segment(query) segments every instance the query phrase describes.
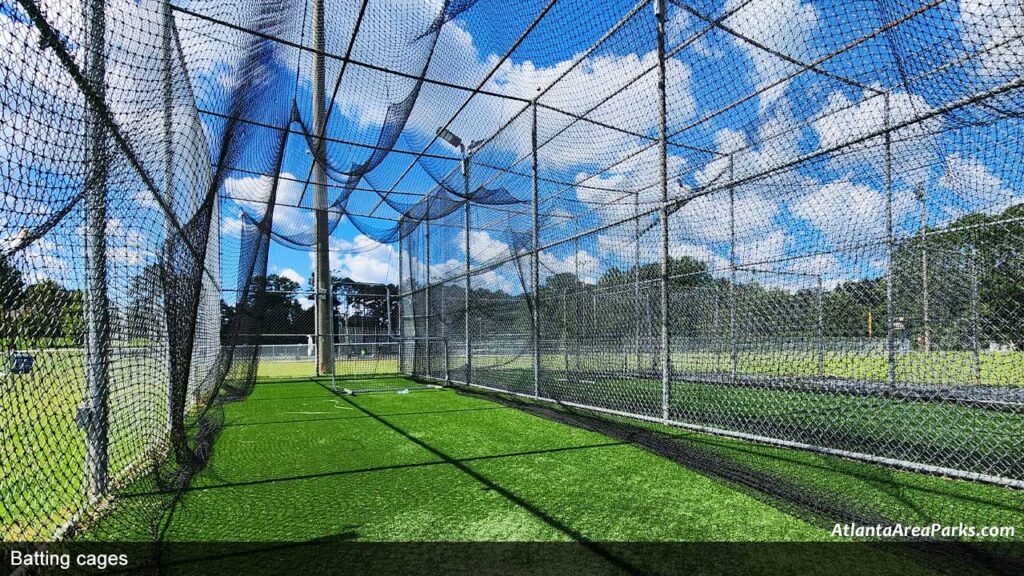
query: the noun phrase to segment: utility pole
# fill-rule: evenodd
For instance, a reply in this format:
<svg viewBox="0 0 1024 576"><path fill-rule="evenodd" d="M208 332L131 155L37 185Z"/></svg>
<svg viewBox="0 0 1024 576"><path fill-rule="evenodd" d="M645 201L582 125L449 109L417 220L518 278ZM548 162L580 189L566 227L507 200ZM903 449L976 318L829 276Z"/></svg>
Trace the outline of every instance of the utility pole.
<svg viewBox="0 0 1024 576"><path fill-rule="evenodd" d="M324 29L325 23L324 0L314 0L312 19L313 63L312 124L314 132L313 175L315 219L315 314L317 338L317 375L334 374L332 285L329 255L329 240L327 204L325 131L326 127L325 94Z"/></svg>

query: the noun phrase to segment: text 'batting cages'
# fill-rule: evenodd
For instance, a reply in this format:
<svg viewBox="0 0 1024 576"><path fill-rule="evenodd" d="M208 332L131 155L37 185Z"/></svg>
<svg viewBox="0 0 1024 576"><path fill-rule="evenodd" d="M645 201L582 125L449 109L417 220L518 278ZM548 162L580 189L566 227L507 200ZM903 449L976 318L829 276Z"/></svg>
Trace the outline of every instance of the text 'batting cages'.
<svg viewBox="0 0 1024 576"><path fill-rule="evenodd" d="M5 540L115 537L159 541L178 500L209 459L226 403L246 397L271 356L280 296L269 261L274 250L301 249L363 270L373 250L399 273L384 339L358 341L355 354L331 344L334 366L367 357L366 343L385 345L394 369L423 379L481 386L624 416L1012 487L1024 486L1024 218L1020 137L1024 98L1024 13L1016 0L878 1L751 0L701 1L475 0L398 4L390 0L264 1L1 0L0 339L5 346L0 384L0 522ZM339 311L321 328L287 332L339 343ZM330 309L335 285L318 283L308 298ZM861 502L864 519L886 518L888 501ZM831 519L830 486L805 486ZM1019 493L1001 489L994 498L1019 505ZM340 226L354 240L321 241ZM467 31L486 28L487 51Z"/></svg>

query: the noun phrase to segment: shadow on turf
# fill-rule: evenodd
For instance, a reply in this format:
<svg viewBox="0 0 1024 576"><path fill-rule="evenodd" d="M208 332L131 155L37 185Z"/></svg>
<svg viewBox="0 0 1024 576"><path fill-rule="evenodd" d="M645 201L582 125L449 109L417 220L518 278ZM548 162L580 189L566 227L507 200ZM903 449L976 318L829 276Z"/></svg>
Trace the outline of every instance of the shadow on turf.
<svg viewBox="0 0 1024 576"><path fill-rule="evenodd" d="M432 462L399 464L350 470L342 470L308 474L277 477L238 482L228 482L212 485L189 487L185 492L199 492L218 489L226 489L239 487L323 478L384 471L415 468L508 458L565 452L588 449L619 446L625 442L609 442L605 443L530 451L514 452L457 459L449 458ZM148 495L144 493L132 496L143 496Z"/></svg>
<svg viewBox="0 0 1024 576"><path fill-rule="evenodd" d="M838 459L816 464L784 456L781 450L766 448L767 452L751 447L742 449L737 441L719 441L687 431L668 430L626 422L621 418L608 416L559 404L555 406L526 400L509 395L459 387L457 393L493 401L549 420L599 433L640 447L709 477L726 482L748 495L829 531L837 523L855 523L861 525L929 525L933 523L956 525L948 518L937 518L907 497L907 492L916 490L953 500L965 500L996 508L1015 510L1006 505L984 499L912 485L896 480L897 471ZM912 563L940 569L940 573L959 574L1024 574L1024 542L996 543L915 540L911 541L857 542L868 549L886 553L896 552ZM885 493L916 516L887 517L896 510L874 506L854 498L836 497L834 486L824 492L794 476L751 465L750 456L770 464L774 461L829 474L840 480L844 475L860 480L876 491ZM972 517L978 527L991 524L991 518ZM737 452L745 454L748 461L736 458ZM1017 502L1017 491L1006 492ZM874 473L857 472L866 468Z"/></svg>
<svg viewBox="0 0 1024 576"><path fill-rule="evenodd" d="M530 502L467 466L464 460L454 458L443 451L416 437L395 424L354 402L346 396L342 396L343 400L358 410L444 461L445 463L453 466L491 490L496 492L550 526L580 544L612 566L627 573L641 573L642 571L625 559L610 553L603 547L588 540L585 536L534 505Z"/></svg>

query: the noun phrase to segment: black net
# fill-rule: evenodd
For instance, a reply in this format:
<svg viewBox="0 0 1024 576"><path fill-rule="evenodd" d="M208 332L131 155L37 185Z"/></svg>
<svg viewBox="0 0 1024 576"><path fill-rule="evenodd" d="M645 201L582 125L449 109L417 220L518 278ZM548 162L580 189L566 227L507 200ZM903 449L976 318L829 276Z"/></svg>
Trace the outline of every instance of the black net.
<svg viewBox="0 0 1024 576"><path fill-rule="evenodd" d="M0 103L0 341L4 345L0 383L0 522L5 540L130 539L159 542L183 493L211 458L226 403L246 398L259 375L408 375L493 389L633 419L873 463L991 484L995 502L1019 509L1024 476L1024 296L1021 119L1024 108L1024 14L1016 0L943 2L758 0L638 2L449 0L434 3L246 1L0 0ZM921 520L875 489L851 504L795 468L783 475L727 461L734 444L664 448L653 447L703 472L763 493L773 502L831 520ZM369 269L372 250L383 250L399 274L364 282L322 271L316 289L303 290L271 262L287 248ZM949 519L953 505L940 499L934 517Z"/></svg>

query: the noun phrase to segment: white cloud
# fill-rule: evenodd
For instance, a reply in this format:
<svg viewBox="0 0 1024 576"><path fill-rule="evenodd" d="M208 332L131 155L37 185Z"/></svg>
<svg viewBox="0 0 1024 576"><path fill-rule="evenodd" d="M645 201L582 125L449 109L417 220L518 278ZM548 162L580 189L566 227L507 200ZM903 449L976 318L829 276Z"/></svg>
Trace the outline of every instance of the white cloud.
<svg viewBox="0 0 1024 576"><path fill-rule="evenodd" d="M1007 188L1001 179L984 163L976 158L966 157L958 153L953 153L946 157L946 169L937 184L957 193L967 205L969 211L980 211L992 214L998 213L1011 205L1017 197L1012 190Z"/></svg>
<svg viewBox="0 0 1024 576"><path fill-rule="evenodd" d="M737 243L736 249L737 265L771 262L779 260L785 255L788 241L788 237L785 231L779 229L771 232L765 236L752 239L746 242Z"/></svg>
<svg viewBox="0 0 1024 576"><path fill-rule="evenodd" d="M312 227L313 213L310 209L295 207L302 204L304 184L292 173L284 172L278 180L273 219L274 231L288 235L293 230L308 230ZM225 179L223 186L225 194L230 197L250 215L256 220L260 220L264 215L272 192L273 178L262 176L239 176ZM306 198L311 197L313 188L309 187L306 191Z"/></svg>
<svg viewBox="0 0 1024 576"><path fill-rule="evenodd" d="M476 230L470 230L470 250L471 260L477 264L500 259L509 258L512 254L512 250L510 245L492 237L488 232ZM456 245L456 249L460 252L464 252L464 239L460 237L456 237L452 239Z"/></svg>
<svg viewBox="0 0 1024 576"><path fill-rule="evenodd" d="M881 131L886 127L885 96L871 95L858 100L852 100L838 90L830 95L828 103L813 122L822 150L851 144L831 154L833 166L842 173L851 174L867 169L881 177L885 172L886 158L883 135L857 142L869 134ZM939 116L913 123L891 133L892 181L914 185L928 177L929 168L937 161L938 138L937 134L944 124ZM889 126L913 120L932 109L922 96L897 91L889 96Z"/></svg>
<svg viewBox="0 0 1024 576"><path fill-rule="evenodd" d="M221 235L223 236L240 237L242 232L243 224L241 219L227 216L222 219L221 228Z"/></svg>
<svg viewBox="0 0 1024 576"><path fill-rule="evenodd" d="M348 277L357 282L376 283L396 283L398 278L397 266L398 262L397 252L391 244L381 244L364 235L358 235L351 240L331 238L330 266L333 276ZM311 269L315 264L315 252L309 252Z"/></svg>
<svg viewBox="0 0 1024 576"><path fill-rule="evenodd" d="M74 276L71 263L61 255L63 252L56 243L46 238L41 238L24 248L18 253L16 263L23 274L24 280L28 283L37 283L47 280L53 280L64 285L71 285L71 281Z"/></svg>
<svg viewBox="0 0 1024 576"><path fill-rule="evenodd" d="M574 253L570 253L561 258L550 252L540 252L540 269L539 273L542 283L551 275L564 273L577 274L580 281L588 283L596 283L600 269L600 260L592 254L584 250L579 250Z"/></svg>
<svg viewBox="0 0 1024 576"><path fill-rule="evenodd" d="M514 282L505 276L494 270L490 270L485 272L474 274L471 281L473 289L486 289L492 291L501 291L510 294L522 293L522 287L518 281Z"/></svg>
<svg viewBox="0 0 1024 576"><path fill-rule="evenodd" d="M787 55L801 61L813 60L811 39L817 27L817 14L812 3L802 3L798 0L727 0L725 11L739 10L725 20L725 24L741 35L751 39L773 50ZM798 70L798 66L766 52L733 35L733 41L737 47L746 52L754 67L757 88L761 90ZM759 95L759 106L762 112L781 99L789 82L785 81Z"/></svg>
<svg viewBox="0 0 1024 576"><path fill-rule="evenodd" d="M575 188L576 199L606 221L616 221L633 215L638 201L640 212L645 211L660 204L661 200L658 165L658 147L651 147L637 154L641 146L624 152L623 156L629 156L628 160L622 162L609 171L592 177L589 173L581 172L576 175L575 180L580 185ZM679 156L668 155L669 194L671 198L678 195L677 176L686 165L686 159ZM639 198L634 198L635 193L639 193Z"/></svg>
<svg viewBox="0 0 1024 576"><path fill-rule="evenodd" d="M275 272L277 275L292 281L296 283L301 286L306 283L306 278L295 270L291 268L282 268L284 269L279 269Z"/></svg>
<svg viewBox="0 0 1024 576"><path fill-rule="evenodd" d="M790 203L789 208L794 216L807 222L820 231L834 248L857 242L884 242L887 235L886 196L870 186L852 183L848 178L822 185L812 192ZM913 208L915 200L910 192L901 189L893 195L893 220L898 224Z"/></svg>
<svg viewBox="0 0 1024 576"><path fill-rule="evenodd" d="M999 79L1008 80L1017 77L1024 66L1024 7L1019 0L960 0L959 5L960 18L959 22L961 39L969 51L982 53L975 59L977 66L975 70L981 76L995 80Z"/></svg>

